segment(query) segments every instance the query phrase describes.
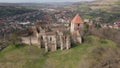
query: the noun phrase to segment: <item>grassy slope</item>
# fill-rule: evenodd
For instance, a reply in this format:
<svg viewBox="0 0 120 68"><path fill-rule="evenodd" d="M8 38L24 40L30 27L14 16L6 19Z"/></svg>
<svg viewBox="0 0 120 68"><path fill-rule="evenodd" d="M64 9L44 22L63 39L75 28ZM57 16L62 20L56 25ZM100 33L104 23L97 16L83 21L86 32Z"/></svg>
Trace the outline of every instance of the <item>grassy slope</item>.
<svg viewBox="0 0 120 68"><path fill-rule="evenodd" d="M107 40L100 40L99 38L92 36L90 36L85 38L85 43L81 44L77 46L77 45L69 50L59 51L61 50L59 50L55 52L50 52L46 54L43 49L40 49L36 47L32 46L17 47L17 48L14 46L10 46L6 48L6 49L1 52L0 53L0 68L79 68L81 63L81 62L85 56L88 56L94 53L89 52L94 48L98 47L109 48L107 47L115 49L116 48L116 44L111 41Z"/></svg>

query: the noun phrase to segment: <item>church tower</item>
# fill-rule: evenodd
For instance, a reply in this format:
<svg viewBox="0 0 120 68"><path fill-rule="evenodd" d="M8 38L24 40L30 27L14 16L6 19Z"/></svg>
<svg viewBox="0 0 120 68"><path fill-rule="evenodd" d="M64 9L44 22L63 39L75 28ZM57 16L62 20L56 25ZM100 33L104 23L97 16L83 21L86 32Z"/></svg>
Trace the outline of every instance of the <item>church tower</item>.
<svg viewBox="0 0 120 68"><path fill-rule="evenodd" d="M71 32L73 43L81 43L82 42L81 33L80 34L82 27L83 29L83 22L80 16L78 15L80 14L76 14L76 15L71 22L70 30Z"/></svg>

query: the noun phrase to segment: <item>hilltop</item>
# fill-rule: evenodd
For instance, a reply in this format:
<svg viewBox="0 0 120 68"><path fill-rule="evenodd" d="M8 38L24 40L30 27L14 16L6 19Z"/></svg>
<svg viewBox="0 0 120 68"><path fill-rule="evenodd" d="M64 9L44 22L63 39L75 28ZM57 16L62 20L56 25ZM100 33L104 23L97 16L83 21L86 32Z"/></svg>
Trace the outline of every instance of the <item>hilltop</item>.
<svg viewBox="0 0 120 68"><path fill-rule="evenodd" d="M111 65L111 68L114 68L113 66L115 65L114 62L114 61L117 62L118 66L119 66L118 56L117 48L115 43L109 40L105 39L101 39L97 37L93 36L89 36L85 37L85 42L82 44L76 44L73 48L69 50L65 50L63 51L59 50L55 52L51 52L47 53L44 52L44 49L40 49L34 46L19 46L11 45L6 48L1 52L0 53L0 68L34 68L32 67L37 68L81 68L79 67L86 68L101 68L105 68L110 65ZM109 60L112 63L108 63ZM115 67L115 68L119 68L120 67ZM114 59L112 58L110 57L114 57Z"/></svg>

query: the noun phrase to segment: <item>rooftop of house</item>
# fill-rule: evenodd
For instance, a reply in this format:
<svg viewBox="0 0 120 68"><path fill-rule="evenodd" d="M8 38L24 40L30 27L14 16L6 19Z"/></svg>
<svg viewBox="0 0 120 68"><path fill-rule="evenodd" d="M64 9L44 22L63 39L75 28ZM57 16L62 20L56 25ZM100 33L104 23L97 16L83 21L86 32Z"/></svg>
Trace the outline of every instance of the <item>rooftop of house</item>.
<svg viewBox="0 0 120 68"><path fill-rule="evenodd" d="M115 23L120 23L120 19L118 20L116 20Z"/></svg>

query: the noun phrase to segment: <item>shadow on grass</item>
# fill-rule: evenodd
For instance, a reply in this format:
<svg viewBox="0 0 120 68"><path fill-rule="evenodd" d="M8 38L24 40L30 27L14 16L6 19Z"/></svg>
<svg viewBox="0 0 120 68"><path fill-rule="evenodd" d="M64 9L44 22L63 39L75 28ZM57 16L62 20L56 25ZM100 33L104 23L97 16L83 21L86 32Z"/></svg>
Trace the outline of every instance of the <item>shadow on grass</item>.
<svg viewBox="0 0 120 68"><path fill-rule="evenodd" d="M25 47L25 44L17 44L16 43L15 48L18 48Z"/></svg>

